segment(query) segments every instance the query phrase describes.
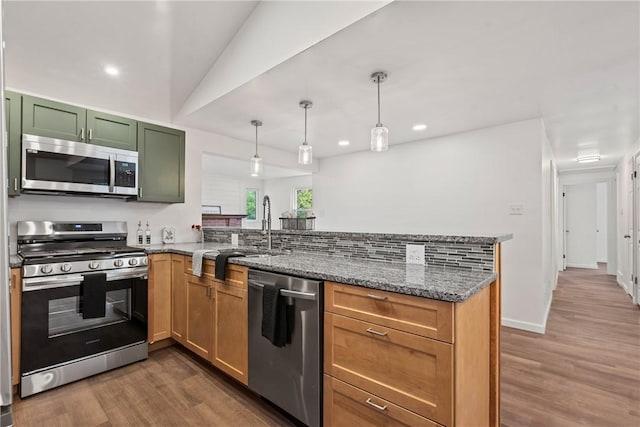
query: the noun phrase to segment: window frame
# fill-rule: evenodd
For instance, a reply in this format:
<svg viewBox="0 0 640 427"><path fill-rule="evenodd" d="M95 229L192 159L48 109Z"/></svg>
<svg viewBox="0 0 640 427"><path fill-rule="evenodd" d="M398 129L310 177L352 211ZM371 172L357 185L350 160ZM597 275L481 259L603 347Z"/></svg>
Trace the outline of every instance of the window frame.
<svg viewBox="0 0 640 427"><path fill-rule="evenodd" d="M245 190L244 194L244 198L245 214L248 216L243 219L246 221L250 223L257 223L259 220L259 208L258 210L259 202L259 196L260 192L258 188L248 187L246 187ZM250 191L254 191L256 196L255 215L255 219L251 219L249 218L249 214L246 209L247 204L247 200L248 192Z"/></svg>
<svg viewBox="0 0 640 427"><path fill-rule="evenodd" d="M297 213L300 212L312 212L313 210L313 187L309 186L304 186L300 187L294 187L293 189L292 200L292 205L293 211ZM311 207L309 208L298 208L298 192L301 190L310 190L312 193Z"/></svg>

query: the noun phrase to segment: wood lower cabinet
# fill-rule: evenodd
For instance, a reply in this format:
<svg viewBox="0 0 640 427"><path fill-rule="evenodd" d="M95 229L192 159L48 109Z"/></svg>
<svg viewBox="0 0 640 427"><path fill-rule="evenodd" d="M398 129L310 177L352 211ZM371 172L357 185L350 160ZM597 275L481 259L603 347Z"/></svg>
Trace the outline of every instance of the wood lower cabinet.
<svg viewBox="0 0 640 427"><path fill-rule="evenodd" d="M171 260L172 254L155 254L148 257L149 263L148 302L148 340L150 344L171 337L171 294L172 278L171 269L172 265Z"/></svg>
<svg viewBox="0 0 640 427"><path fill-rule="evenodd" d="M11 341L12 373L12 384L15 385L19 384L20 380L20 360L21 338L21 297L22 291L21 268L13 268L10 273L10 295L11 327Z"/></svg>
<svg viewBox="0 0 640 427"><path fill-rule="evenodd" d="M248 300L247 281L244 282L245 289L229 284L227 279L227 283L216 281L215 313L214 354L212 362L217 367L248 386Z"/></svg>
<svg viewBox="0 0 640 427"><path fill-rule="evenodd" d="M490 288L485 288L463 303L449 303L380 291L373 291L348 285L325 282L324 360L325 386L324 420L326 426L343 425L407 425L488 426L490 422Z"/></svg>
<svg viewBox="0 0 640 427"><path fill-rule="evenodd" d="M213 344L215 311L215 283L210 280L197 277L189 274L185 274L186 298L186 310L187 316L184 346L205 359L211 360Z"/></svg>
<svg viewBox="0 0 640 427"><path fill-rule="evenodd" d="M324 424L337 427L375 427L379 426L438 427L438 424L379 397L347 384L328 375L324 375L324 401L325 415Z"/></svg>
<svg viewBox="0 0 640 427"><path fill-rule="evenodd" d="M184 271L184 256L173 254L171 261L171 286L172 290L171 299L172 310L171 311L171 337L179 343L184 344L186 339L187 315L187 296L186 283Z"/></svg>

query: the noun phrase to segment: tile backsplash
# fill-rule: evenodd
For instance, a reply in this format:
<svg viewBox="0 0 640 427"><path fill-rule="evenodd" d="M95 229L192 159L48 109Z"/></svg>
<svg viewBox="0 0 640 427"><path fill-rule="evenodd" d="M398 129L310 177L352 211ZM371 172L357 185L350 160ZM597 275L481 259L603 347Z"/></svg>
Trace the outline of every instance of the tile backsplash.
<svg viewBox="0 0 640 427"><path fill-rule="evenodd" d="M405 262L406 244L425 244L425 260L427 265L453 267L477 271L494 271L494 243L485 238L433 236L369 233L350 233L310 231L295 231L273 230L272 235L272 248L276 250L288 250L322 254L346 258L365 259L383 262ZM266 235L261 234L259 230L205 228L205 241L231 243L231 233L237 234L240 246L266 247Z"/></svg>

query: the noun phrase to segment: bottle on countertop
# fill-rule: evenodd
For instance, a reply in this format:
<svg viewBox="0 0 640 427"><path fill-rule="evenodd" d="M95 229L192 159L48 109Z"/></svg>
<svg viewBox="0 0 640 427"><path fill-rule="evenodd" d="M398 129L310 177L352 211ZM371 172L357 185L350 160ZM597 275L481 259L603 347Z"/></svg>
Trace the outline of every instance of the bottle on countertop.
<svg viewBox="0 0 640 427"><path fill-rule="evenodd" d="M141 221L139 221L138 224L138 228L136 234L136 240L138 245L143 245L144 243L143 230L141 225Z"/></svg>
<svg viewBox="0 0 640 427"><path fill-rule="evenodd" d="M145 235L145 243L146 245L150 245L151 243L151 231L148 220L146 224Z"/></svg>

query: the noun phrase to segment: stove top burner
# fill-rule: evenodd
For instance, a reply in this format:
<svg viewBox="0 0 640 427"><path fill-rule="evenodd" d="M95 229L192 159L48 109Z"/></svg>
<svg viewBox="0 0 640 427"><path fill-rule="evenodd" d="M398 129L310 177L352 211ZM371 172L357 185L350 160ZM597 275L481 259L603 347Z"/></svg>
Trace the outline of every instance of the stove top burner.
<svg viewBox="0 0 640 427"><path fill-rule="evenodd" d="M25 259L30 260L42 258L67 257L90 255L114 255L128 253L143 253L144 249L126 246L121 246L119 247L108 247L86 248L75 248L63 249L23 251L18 253Z"/></svg>

